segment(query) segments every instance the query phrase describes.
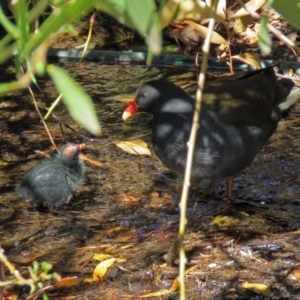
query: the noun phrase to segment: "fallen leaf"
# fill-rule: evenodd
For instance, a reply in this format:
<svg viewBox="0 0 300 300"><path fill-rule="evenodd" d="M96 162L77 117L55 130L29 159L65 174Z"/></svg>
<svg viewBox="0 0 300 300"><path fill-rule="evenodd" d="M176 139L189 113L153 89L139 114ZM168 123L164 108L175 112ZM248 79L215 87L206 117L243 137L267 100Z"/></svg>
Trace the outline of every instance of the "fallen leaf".
<svg viewBox="0 0 300 300"><path fill-rule="evenodd" d="M177 291L180 287L179 276L177 276L173 282L171 287L168 289L173 292ZM186 275L190 273L193 270L199 266L196 266L198 265L194 266L186 270L185 270L184 274Z"/></svg>
<svg viewBox="0 0 300 300"><path fill-rule="evenodd" d="M253 11L254 12L264 5L266 2L266 0L249 0L245 5L249 11ZM235 13L231 16L231 19L239 18L244 16L249 15L249 13L246 9L242 8Z"/></svg>
<svg viewBox="0 0 300 300"><path fill-rule="evenodd" d="M73 286L79 284L79 278L76 276L72 277L67 277L63 278L54 284L55 287L60 287L65 286L63 287L69 286Z"/></svg>
<svg viewBox="0 0 300 300"><path fill-rule="evenodd" d="M178 290L180 286L179 280L179 276L177 276L173 282L170 288L168 289L164 289L159 291L153 292L144 295L138 296L141 298L157 297L160 296L165 295L172 294ZM185 270L185 275L186 275L194 269L198 267L199 266L194 266L189 269Z"/></svg>
<svg viewBox="0 0 300 300"><path fill-rule="evenodd" d="M296 278L299 284L300 281L300 269L299 268L295 268L293 271L294 275Z"/></svg>
<svg viewBox="0 0 300 300"><path fill-rule="evenodd" d="M204 38L207 36L208 28L204 26L198 24L192 21L187 20L183 22L185 23L197 30L202 38ZM211 39L211 43L218 44L228 44L228 42L220 35L217 32L213 31L212 34Z"/></svg>
<svg viewBox="0 0 300 300"><path fill-rule="evenodd" d="M94 166L97 167L101 167L99 168L105 167L103 166L105 165L100 162L93 160L89 158L85 155L84 154L80 154L81 157L83 161L88 162Z"/></svg>
<svg viewBox="0 0 300 300"><path fill-rule="evenodd" d="M110 258L111 258L111 255L99 253L95 253L93 256L93 259L98 261L101 262Z"/></svg>
<svg viewBox="0 0 300 300"><path fill-rule="evenodd" d="M225 227L234 226L238 224L240 222L239 219L233 218L233 217L218 215L220 216L215 217L215 220L214 218L213 223L217 224L220 227Z"/></svg>
<svg viewBox="0 0 300 300"><path fill-rule="evenodd" d="M237 59L246 63L257 68L257 69L261 69L262 68L261 63L259 57L260 56L256 53L241 53L243 54L236 55L231 58L233 58Z"/></svg>
<svg viewBox="0 0 300 300"><path fill-rule="evenodd" d="M136 244L126 244L128 245L121 246L120 249L127 249L132 247Z"/></svg>
<svg viewBox="0 0 300 300"><path fill-rule="evenodd" d="M225 21L226 4L226 0L219 0L218 3L216 11L216 14L219 18L219 20L223 20ZM212 7L212 5L214 1L215 0L206 0L207 5L210 7Z"/></svg>
<svg viewBox="0 0 300 300"><path fill-rule="evenodd" d="M116 241L120 241L124 242L130 240L134 235L135 231L134 230L130 230L128 231L124 231L119 234L118 235L116 239L118 240Z"/></svg>
<svg viewBox="0 0 300 300"><path fill-rule="evenodd" d="M224 45L226 44L222 44L218 46L216 50L217 56L217 58L221 60L226 58L227 57L228 45L229 44Z"/></svg>
<svg viewBox="0 0 300 300"><path fill-rule="evenodd" d="M215 14L211 7L209 7L206 3L202 1L188 0L168 0L164 5L160 6L159 12L158 12L162 29L169 25L173 21L180 21L188 19L195 20L199 21L209 17L213 17L215 15L216 20L220 22L226 22L221 16Z"/></svg>
<svg viewBox="0 0 300 300"><path fill-rule="evenodd" d="M120 141L114 142L115 145L120 148L124 151L130 153L130 154L141 155L146 155L151 156L150 150L148 148L146 143L142 140L133 140L131 141Z"/></svg>
<svg viewBox="0 0 300 300"><path fill-rule="evenodd" d="M126 194L122 194L121 196L122 198L122 202L123 206L127 206L126 207L139 205L140 201L141 201L140 197L134 197L130 195Z"/></svg>
<svg viewBox="0 0 300 300"><path fill-rule="evenodd" d="M93 272L93 280L94 282L98 282L103 279L106 274L108 269L112 266L116 259L115 258L111 258L101 262L97 265Z"/></svg>
<svg viewBox="0 0 300 300"><path fill-rule="evenodd" d="M255 283L251 283L245 282L241 285L246 289L253 291L259 294L261 294L267 297L270 297L272 294L272 292L267 285L263 284Z"/></svg>
<svg viewBox="0 0 300 300"><path fill-rule="evenodd" d="M82 263L86 263L85 262L90 260L91 259L92 259L94 254L92 252L88 252L86 253L81 257L80 257L76 263L77 265L81 265Z"/></svg>
<svg viewBox="0 0 300 300"><path fill-rule="evenodd" d="M249 25L253 22L252 17L248 15L237 19L235 22L234 27L232 31L231 33L230 31L230 36L231 38L236 35L238 35L244 31L247 27Z"/></svg>
<svg viewBox="0 0 300 300"><path fill-rule="evenodd" d="M173 293L173 292L168 289L163 289L165 290L156 291L158 292L153 292L143 295L139 296L139 298L143 298L158 297L165 295L167 295Z"/></svg>

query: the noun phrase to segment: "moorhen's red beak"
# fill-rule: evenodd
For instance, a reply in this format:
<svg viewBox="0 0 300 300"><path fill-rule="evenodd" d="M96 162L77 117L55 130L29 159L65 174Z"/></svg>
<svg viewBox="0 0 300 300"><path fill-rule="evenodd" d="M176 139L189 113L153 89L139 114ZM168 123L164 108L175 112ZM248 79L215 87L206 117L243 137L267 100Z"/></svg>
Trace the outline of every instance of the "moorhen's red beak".
<svg viewBox="0 0 300 300"><path fill-rule="evenodd" d="M128 105L123 114L122 118L124 121L129 118L136 114L138 111L138 105L137 105L135 100L133 101Z"/></svg>
<svg viewBox="0 0 300 300"><path fill-rule="evenodd" d="M86 145L84 144L78 144L78 151L81 152L85 149Z"/></svg>

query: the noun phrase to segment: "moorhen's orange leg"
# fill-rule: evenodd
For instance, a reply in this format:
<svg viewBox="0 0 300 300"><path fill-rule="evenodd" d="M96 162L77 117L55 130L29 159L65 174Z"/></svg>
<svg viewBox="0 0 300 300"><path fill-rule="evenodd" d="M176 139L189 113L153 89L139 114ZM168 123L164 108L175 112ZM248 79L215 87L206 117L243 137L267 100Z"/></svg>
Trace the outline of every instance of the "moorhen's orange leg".
<svg viewBox="0 0 300 300"><path fill-rule="evenodd" d="M233 185L233 179L232 177L228 177L226 180L227 186L227 197L232 200L233 199L232 195Z"/></svg>
<svg viewBox="0 0 300 300"><path fill-rule="evenodd" d="M227 193L225 199L225 204L226 206L230 206L234 203L232 194L233 188L233 178L231 177L230 177L226 178Z"/></svg>

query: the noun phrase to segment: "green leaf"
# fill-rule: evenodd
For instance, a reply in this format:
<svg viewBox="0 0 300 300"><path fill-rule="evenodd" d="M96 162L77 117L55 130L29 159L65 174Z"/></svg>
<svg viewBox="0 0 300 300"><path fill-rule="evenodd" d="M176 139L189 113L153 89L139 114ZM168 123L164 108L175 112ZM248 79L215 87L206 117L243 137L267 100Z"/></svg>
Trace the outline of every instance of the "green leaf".
<svg viewBox="0 0 300 300"><path fill-rule="evenodd" d="M24 86L18 81L13 81L15 82L7 83L0 84L0 95L6 95L8 93L18 90L22 88L24 88Z"/></svg>
<svg viewBox="0 0 300 300"><path fill-rule="evenodd" d="M258 45L263 55L269 55L272 49L272 42L271 38L267 29L267 24L268 20L267 17L263 17L260 21L259 38L259 40Z"/></svg>
<svg viewBox="0 0 300 300"><path fill-rule="evenodd" d="M136 0L127 0L126 3L126 11L128 15L136 29L137 30L139 31L142 36L145 36L148 32L151 23L156 9L153 0L142 0L144 1Z"/></svg>
<svg viewBox="0 0 300 300"><path fill-rule="evenodd" d="M12 56L15 49L15 45L13 43L13 45L5 47L6 48L1 48L0 55L0 64L4 62L10 58Z"/></svg>
<svg viewBox="0 0 300 300"><path fill-rule="evenodd" d="M28 17L30 23L31 23L39 18L45 11L49 3L49 0L39 0L39 2L38 0L30 11L29 10Z"/></svg>
<svg viewBox="0 0 300 300"><path fill-rule="evenodd" d="M77 122L93 134L97 136L101 134L101 128L95 110L95 108L91 99L79 84L64 70L58 67L52 65L48 65L47 70L48 73L54 82L57 90L63 94L63 100L68 109L70 114L76 122Z"/></svg>
<svg viewBox="0 0 300 300"><path fill-rule="evenodd" d="M147 35L146 41L149 48L149 51L156 55L157 55L161 52L162 44L162 37L160 21L159 17L157 13L155 13L152 17L151 24L148 36Z"/></svg>
<svg viewBox="0 0 300 300"><path fill-rule="evenodd" d="M101 11L103 11L117 19L120 22L124 24L124 20L122 19L119 20L119 18L123 16L125 13L125 1L123 0L95 0L95 4L97 8Z"/></svg>
<svg viewBox="0 0 300 300"><path fill-rule="evenodd" d="M27 42L29 38L29 21L28 17L27 4L28 6L27 0L18 0L20 1L16 1L13 5L13 9L16 19L18 28L20 32L20 41L19 39L20 47L20 51L24 46Z"/></svg>
<svg viewBox="0 0 300 300"><path fill-rule="evenodd" d="M112 16L116 19L121 23L125 25L138 31L145 39L150 51L154 54L159 54L161 50L162 39L161 32L161 27L159 18L157 14L155 5L154 0L94 0L97 7L100 11L104 11Z"/></svg>
<svg viewBox="0 0 300 300"><path fill-rule="evenodd" d="M299 30L300 30L300 1L298 0L268 0L268 4L273 8L279 12L292 26Z"/></svg>
<svg viewBox="0 0 300 300"><path fill-rule="evenodd" d="M136 27L129 16L128 15L126 11L126 5L124 0L94 0L96 4L96 7L101 11L103 11L115 18L117 21L133 29L136 29Z"/></svg>
<svg viewBox="0 0 300 300"><path fill-rule="evenodd" d="M8 34L9 33L13 39L18 39L20 35L20 33L18 29L5 15L3 11L1 5L0 8L0 22L3 27L4 27Z"/></svg>
<svg viewBox="0 0 300 300"><path fill-rule="evenodd" d="M41 269L47 274L51 271L53 267L52 266L51 264L46 262L42 262L41 265Z"/></svg>
<svg viewBox="0 0 300 300"><path fill-rule="evenodd" d="M53 12L41 26L38 32L30 39L26 45L22 54L21 59L28 58L31 53L54 33L58 31L62 26L66 25L66 24L75 20L85 12L89 11L93 7L94 1L83 1L70 1L62 5Z"/></svg>

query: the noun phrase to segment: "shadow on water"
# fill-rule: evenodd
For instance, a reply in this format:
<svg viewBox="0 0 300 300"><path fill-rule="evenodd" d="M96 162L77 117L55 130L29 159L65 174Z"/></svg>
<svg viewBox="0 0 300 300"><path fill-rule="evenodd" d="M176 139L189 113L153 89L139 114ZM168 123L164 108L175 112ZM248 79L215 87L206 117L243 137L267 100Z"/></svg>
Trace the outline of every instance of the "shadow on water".
<svg viewBox="0 0 300 300"><path fill-rule="evenodd" d="M20 199L14 191L14 184L23 177L24 173L40 159L34 150L40 150L52 155L54 151L27 92L23 90L16 95L7 96L2 99L0 107L1 160L8 164L0 169L1 245L9 259L23 272L34 260L52 262L55 271L64 276L79 276L80 280L90 277L97 262L91 259L94 253L106 253L118 258L123 258L127 261L111 268L102 284L88 284L83 282L71 288L54 289L48 293L51 300L72 294L75 299L101 299L107 297L134 299L140 295L169 288L177 274L177 268L161 268L163 256L168 250L177 232L181 177L168 173L155 156L145 158L125 153L114 145L114 141L142 138L150 144L150 118L142 113L126 124L121 117L126 104L121 99L133 97L138 86L147 80L170 76L170 71L138 67L100 66L94 63L86 63L81 66L80 73L77 79L94 100L103 129L102 136L87 144L85 155L102 164L101 168L87 162L85 184L75 196L71 204L60 210L49 211L35 208L30 202ZM297 297L299 284L291 266L299 263L299 232L291 233L300 227L300 163L299 124L300 106L295 105L288 117L281 122L277 131L257 157L252 165L236 177L234 192L236 202L230 216L239 221L233 225L219 226L211 222L222 211L225 186L223 182L218 183L212 195L207 199L199 199L200 191L195 189L191 194L188 211L189 221L187 227L186 244L189 266L199 265L186 278L188 299L263 299L262 295L258 296L242 287L242 281L266 283L277 298ZM35 90L39 108L45 112L57 95L52 83L44 79L39 82L41 91ZM80 138L66 128L63 137L58 122L52 117L47 123L55 141L59 147L66 142L83 142ZM65 107L61 105L55 112L56 116L83 135L90 136L70 118ZM76 66L66 62L63 67L72 72ZM177 295L163 295L161 299L175 299Z"/></svg>

